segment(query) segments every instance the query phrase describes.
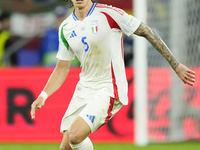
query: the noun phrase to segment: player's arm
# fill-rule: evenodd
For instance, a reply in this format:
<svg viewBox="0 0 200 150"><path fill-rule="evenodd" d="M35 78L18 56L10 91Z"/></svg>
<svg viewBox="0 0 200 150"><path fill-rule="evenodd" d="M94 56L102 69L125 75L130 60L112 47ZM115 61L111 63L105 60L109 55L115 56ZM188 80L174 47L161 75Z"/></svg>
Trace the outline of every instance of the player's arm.
<svg viewBox="0 0 200 150"><path fill-rule="evenodd" d="M71 61L67 61L59 60L59 58L56 66L54 70L48 80L46 86L45 86L43 91L49 96L53 94L54 92L58 90L65 80L69 72L71 64ZM31 107L31 115L32 119L35 119L35 112L43 106L45 101L43 97L39 96L33 103Z"/></svg>
<svg viewBox="0 0 200 150"><path fill-rule="evenodd" d="M146 24L142 23L141 23L137 30L133 33L139 36L145 37L158 52L165 58L176 73L183 82L192 86L194 85L195 79L195 72L191 70L182 64L178 62L176 58L173 55L170 50L157 33L148 26Z"/></svg>

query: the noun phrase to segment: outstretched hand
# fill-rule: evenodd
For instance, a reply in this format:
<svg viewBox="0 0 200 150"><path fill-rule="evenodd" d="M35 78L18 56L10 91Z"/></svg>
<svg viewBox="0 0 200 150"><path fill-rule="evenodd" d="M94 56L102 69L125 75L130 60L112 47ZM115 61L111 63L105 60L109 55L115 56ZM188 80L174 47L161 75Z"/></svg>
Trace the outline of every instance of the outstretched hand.
<svg viewBox="0 0 200 150"><path fill-rule="evenodd" d="M182 81L186 84L191 85L189 86L194 86L195 78L195 72L191 70L184 65L183 64L179 64L176 69L175 71L176 73Z"/></svg>
<svg viewBox="0 0 200 150"><path fill-rule="evenodd" d="M35 119L35 114L37 110L44 106L44 99L42 97L39 97L32 103L31 108L31 118L34 119Z"/></svg>

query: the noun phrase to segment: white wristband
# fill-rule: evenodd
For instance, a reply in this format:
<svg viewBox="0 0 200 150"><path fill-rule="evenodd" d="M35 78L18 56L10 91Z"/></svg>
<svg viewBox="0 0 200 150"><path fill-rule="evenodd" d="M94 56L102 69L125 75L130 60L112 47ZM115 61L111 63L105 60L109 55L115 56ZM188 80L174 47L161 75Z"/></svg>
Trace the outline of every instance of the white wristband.
<svg viewBox="0 0 200 150"><path fill-rule="evenodd" d="M48 94L44 91L42 91L39 96L43 98L45 100L48 98Z"/></svg>

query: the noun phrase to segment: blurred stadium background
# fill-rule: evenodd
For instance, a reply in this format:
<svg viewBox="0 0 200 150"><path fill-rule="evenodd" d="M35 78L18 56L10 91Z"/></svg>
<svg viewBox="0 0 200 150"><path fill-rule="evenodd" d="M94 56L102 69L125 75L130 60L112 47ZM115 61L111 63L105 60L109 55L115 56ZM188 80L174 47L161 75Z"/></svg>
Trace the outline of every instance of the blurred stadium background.
<svg viewBox="0 0 200 150"><path fill-rule="evenodd" d="M95 145L95 149L131 149L152 150L179 149L186 150L193 149L200 150L200 81L200 17L200 0L147 0L147 18L146 23L158 33L170 48L174 55L179 61L192 69L196 72L196 82L194 87L190 87L182 83L178 78L165 60L152 46L148 44L147 60L147 99L147 114L148 118L146 127L148 132L147 137L149 146L143 147L138 147L134 145L135 141L135 116L134 112L135 86L134 78L135 72L133 65L135 53L133 37L128 37L124 35L124 57L126 68L127 78L129 85L129 105L124 107L109 123L101 128L95 133L90 136ZM56 63L55 55L58 47L57 34L57 29L60 22L72 11L63 0L0 0L0 107L0 149L39 149L58 149L62 136L59 132L60 121L67 107L77 81L80 70L77 58L72 62L72 68L66 82L59 91L52 95L46 103L45 107L37 113L36 120L32 121L29 114L31 104L41 91ZM104 3L118 7L123 9L131 15L133 11L134 1L130 0L98 0L99 3ZM29 142L33 144L20 144ZM64 95L67 91L68 95Z"/></svg>

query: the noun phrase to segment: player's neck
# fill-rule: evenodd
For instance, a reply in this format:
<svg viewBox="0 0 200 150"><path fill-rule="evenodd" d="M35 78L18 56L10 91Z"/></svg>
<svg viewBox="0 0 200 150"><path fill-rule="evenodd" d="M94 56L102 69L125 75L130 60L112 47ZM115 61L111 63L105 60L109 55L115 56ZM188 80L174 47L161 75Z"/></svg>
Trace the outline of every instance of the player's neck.
<svg viewBox="0 0 200 150"><path fill-rule="evenodd" d="M81 7L75 7L74 9L74 13L79 20L81 21L85 19L93 4L90 0L90 2L88 4L83 7L79 8Z"/></svg>

